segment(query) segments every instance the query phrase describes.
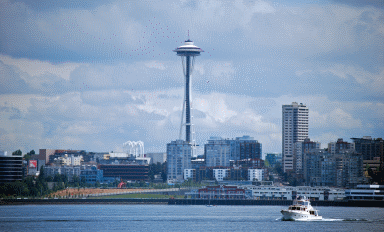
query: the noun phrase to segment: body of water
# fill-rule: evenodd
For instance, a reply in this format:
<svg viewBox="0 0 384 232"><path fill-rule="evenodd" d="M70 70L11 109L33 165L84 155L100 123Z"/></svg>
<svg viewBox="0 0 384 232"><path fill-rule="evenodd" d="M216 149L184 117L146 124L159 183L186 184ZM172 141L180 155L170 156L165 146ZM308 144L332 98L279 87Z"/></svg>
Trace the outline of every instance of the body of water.
<svg viewBox="0 0 384 232"><path fill-rule="evenodd" d="M186 206L170 205L23 205L19 206L0 206L0 231L318 231L384 231L384 209L380 208L323 207L316 207L324 220L303 222L295 221L282 221L280 211L285 206L216 206L212 207L191 205Z"/></svg>

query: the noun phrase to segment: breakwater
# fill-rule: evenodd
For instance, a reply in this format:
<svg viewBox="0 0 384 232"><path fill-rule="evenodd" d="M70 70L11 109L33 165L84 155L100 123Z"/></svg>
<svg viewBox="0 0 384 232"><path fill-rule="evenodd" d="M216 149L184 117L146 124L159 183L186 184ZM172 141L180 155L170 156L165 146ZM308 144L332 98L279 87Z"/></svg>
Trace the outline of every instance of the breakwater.
<svg viewBox="0 0 384 232"><path fill-rule="evenodd" d="M80 198L75 198L71 199L0 199L0 205L14 205L37 204L58 204L56 205L65 204L158 204L181 205L255 205L253 206L262 205L274 205L287 206L292 204L292 200L262 200L228 199L210 199L212 200L204 199L167 199L131 198L98 199ZM360 200L350 201L343 200L345 201L311 201L312 206L330 206L353 207L384 207L384 201L378 201Z"/></svg>

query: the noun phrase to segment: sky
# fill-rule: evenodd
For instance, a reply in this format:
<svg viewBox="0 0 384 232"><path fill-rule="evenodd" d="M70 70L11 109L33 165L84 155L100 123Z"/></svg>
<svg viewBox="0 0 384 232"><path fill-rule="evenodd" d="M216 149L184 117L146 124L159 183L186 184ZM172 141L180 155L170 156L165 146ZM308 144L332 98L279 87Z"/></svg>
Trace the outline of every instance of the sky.
<svg viewBox="0 0 384 232"><path fill-rule="evenodd" d="M262 143L263 153L282 152L282 104L304 103L309 109L309 137L324 147L340 138L350 142L353 137L371 136L375 138L384 137L384 1L355 1L351 0L325 1L136 1L64 1L0 0L0 150L11 152L20 149L25 153L33 149L78 149L97 152L124 151L123 143L127 141L144 141L146 152L165 152L167 143L179 139L184 89L184 80L181 61L172 50L181 45L189 38L204 51L196 60L192 78L192 96L193 118L196 141L199 145L197 155L202 154L204 145L211 136L233 138L248 135Z"/></svg>

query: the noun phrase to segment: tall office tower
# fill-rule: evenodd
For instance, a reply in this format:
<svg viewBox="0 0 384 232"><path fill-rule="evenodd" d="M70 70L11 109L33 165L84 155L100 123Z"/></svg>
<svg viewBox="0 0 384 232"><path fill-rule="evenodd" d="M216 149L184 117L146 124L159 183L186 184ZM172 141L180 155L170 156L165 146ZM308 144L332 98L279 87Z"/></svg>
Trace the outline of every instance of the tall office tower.
<svg viewBox="0 0 384 232"><path fill-rule="evenodd" d="M283 105L282 108L282 156L283 168L284 172L289 172L294 171L294 159L295 161L294 152L294 144L297 142L303 142L308 136L308 108L301 103L299 104L294 102L290 105Z"/></svg>
<svg viewBox="0 0 384 232"><path fill-rule="evenodd" d="M203 52L203 50L193 44L193 41L187 39L183 45L172 51L177 52L177 56L180 56L182 60L183 71L185 78L185 95L183 107L183 114L185 108L185 120L186 118L185 125L186 129L185 134L185 140L187 143L191 143L195 145L193 130L191 133L191 128L192 124L191 119L191 101L190 97L191 85L191 75L193 71L194 61L195 61L195 57L200 55L200 52ZM181 136L182 126L180 132L180 138ZM192 132L192 138L190 137Z"/></svg>
<svg viewBox="0 0 384 232"><path fill-rule="evenodd" d="M183 181L184 169L191 169L192 146L191 144L185 141L181 140L177 140L175 141L171 141L173 142L167 144L167 168L168 172L167 176L167 180L169 183L174 182L179 182Z"/></svg>
<svg viewBox="0 0 384 232"><path fill-rule="evenodd" d="M210 138L204 148L206 165L208 167L218 167L216 166L228 167L230 166L231 150L231 140L225 139L223 139L219 137L210 137Z"/></svg>
<svg viewBox="0 0 384 232"><path fill-rule="evenodd" d="M321 143L312 141L311 142L309 138L305 138L303 142L296 142L294 145L294 158L295 156L294 163L294 169L297 175L302 177L303 175L303 168L304 154L309 152L310 150L315 149L320 149Z"/></svg>

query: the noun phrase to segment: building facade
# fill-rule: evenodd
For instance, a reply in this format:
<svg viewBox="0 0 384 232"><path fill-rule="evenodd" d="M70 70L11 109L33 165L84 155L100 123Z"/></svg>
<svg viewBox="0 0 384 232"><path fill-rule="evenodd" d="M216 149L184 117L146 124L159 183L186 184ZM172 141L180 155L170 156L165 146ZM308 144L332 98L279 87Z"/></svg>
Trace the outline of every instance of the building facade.
<svg viewBox="0 0 384 232"><path fill-rule="evenodd" d="M97 182L101 183L102 181L103 183L103 170L101 170L97 169L97 166L93 165L92 166L88 165L83 165L81 170L80 171L80 177L82 181L83 179L86 183L90 183L93 184Z"/></svg>
<svg viewBox="0 0 384 232"><path fill-rule="evenodd" d="M200 189L199 188L197 197L199 198L208 199L244 199L245 197L245 190L237 187L238 186L228 186L222 185L220 186L208 186L205 188Z"/></svg>
<svg viewBox="0 0 384 232"><path fill-rule="evenodd" d="M355 144L344 141L342 140L344 139L340 138L336 141L338 142L332 142L328 143L328 152L331 154L335 154L344 152L346 150L355 150Z"/></svg>
<svg viewBox="0 0 384 232"><path fill-rule="evenodd" d="M355 148L356 152L360 153L363 155L363 159L366 160L374 160L375 157L380 157L381 166L383 167L384 165L384 140L381 138L374 139L373 140L371 136L365 136L362 138L351 138L355 144Z"/></svg>
<svg viewBox="0 0 384 232"><path fill-rule="evenodd" d="M44 171L44 175L53 177L57 174L62 175L66 175L68 179L69 182L72 182L74 176L80 177L80 173L81 169L80 166L45 166Z"/></svg>
<svg viewBox="0 0 384 232"><path fill-rule="evenodd" d="M213 175L215 179L215 180L219 181L223 181L224 179L225 178L229 176L229 173L230 169L213 169Z"/></svg>
<svg viewBox="0 0 384 232"><path fill-rule="evenodd" d="M23 163L22 156L18 156L10 155L5 151L0 151L0 183L8 183L10 182L21 181L23 177Z"/></svg>
<svg viewBox="0 0 384 232"><path fill-rule="evenodd" d="M191 144L182 140L177 140L175 141L171 141L173 142L167 144L167 180L169 183L172 182L181 182L185 179L183 177L184 173L184 169L191 169L192 148Z"/></svg>
<svg viewBox="0 0 384 232"><path fill-rule="evenodd" d="M149 153L145 154L145 157L150 158L151 158L151 159L150 163L153 164L161 163L162 165L165 161L166 163L167 158L167 154L163 152L164 153Z"/></svg>
<svg viewBox="0 0 384 232"><path fill-rule="evenodd" d="M299 104L294 102L290 105L283 105L282 108L282 160L283 164L282 164L284 172L290 172L294 171L294 164L295 160L294 153L294 144L297 142L303 142L308 136L308 115L309 111L307 107L301 103Z"/></svg>
<svg viewBox="0 0 384 232"><path fill-rule="evenodd" d="M115 178L124 180L139 181L148 181L149 179L149 166L147 165L127 165L123 164L115 165L112 164L108 165L99 165L98 168L99 169L103 171L103 178Z"/></svg>
<svg viewBox="0 0 384 232"><path fill-rule="evenodd" d="M262 144L260 143L252 137L246 135L241 137L236 137L235 141L232 142L232 146L233 146L232 150L233 156L232 154L232 159L236 161L236 160L251 159L261 159L262 157Z"/></svg>
<svg viewBox="0 0 384 232"><path fill-rule="evenodd" d="M264 179L264 169L248 169L248 180L251 181L257 180L258 181L263 181Z"/></svg>
<svg viewBox="0 0 384 232"><path fill-rule="evenodd" d="M225 139L223 139L219 137L211 137L208 141L204 148L206 165L207 167L224 166L226 167L230 165L231 153L231 140Z"/></svg>
<svg viewBox="0 0 384 232"><path fill-rule="evenodd" d="M190 179L194 181L196 181L196 169L184 169L184 180L186 180Z"/></svg>
<svg viewBox="0 0 384 232"><path fill-rule="evenodd" d="M363 170L363 164L362 155L350 150L346 150L341 153L331 154L324 149L313 149L304 155L304 175L305 183L310 186L326 186L345 187L350 188L365 182Z"/></svg>
<svg viewBox="0 0 384 232"><path fill-rule="evenodd" d="M302 142L296 142L294 145L294 169L298 177L302 177L303 175L303 166L304 154L308 152L313 149L320 149L321 144L318 142L314 142L309 140L311 139L307 138Z"/></svg>

